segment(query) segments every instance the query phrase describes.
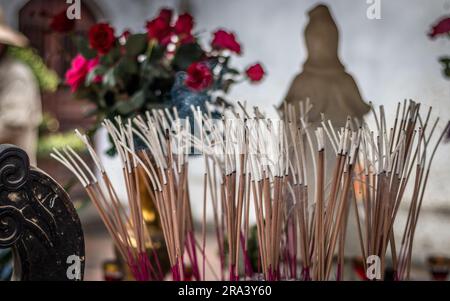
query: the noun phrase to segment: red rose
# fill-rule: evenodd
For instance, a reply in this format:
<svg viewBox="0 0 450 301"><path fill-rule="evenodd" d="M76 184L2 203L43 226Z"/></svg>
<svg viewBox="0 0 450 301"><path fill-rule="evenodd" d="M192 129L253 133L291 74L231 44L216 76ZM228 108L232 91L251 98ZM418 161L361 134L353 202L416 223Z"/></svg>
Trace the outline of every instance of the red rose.
<svg viewBox="0 0 450 301"><path fill-rule="evenodd" d="M92 26L89 31L89 43L92 48L97 50L101 54L106 54L114 45L115 41L114 30L109 24L105 23L99 23Z"/></svg>
<svg viewBox="0 0 450 301"><path fill-rule="evenodd" d="M185 80L185 85L190 88L196 91L201 91L205 89L211 85L213 80L213 76L211 71L206 64L201 62L197 62L190 65L187 70L187 76Z"/></svg>
<svg viewBox="0 0 450 301"><path fill-rule="evenodd" d="M170 23L172 18L173 12L171 9L167 8L162 8L159 13L158 18L160 18L164 20L168 23Z"/></svg>
<svg viewBox="0 0 450 301"><path fill-rule="evenodd" d="M247 76L250 80L252 82L257 82L261 80L264 77L265 73L265 72L261 65L258 63L247 68L246 72L245 70Z"/></svg>
<svg viewBox="0 0 450 301"><path fill-rule="evenodd" d="M227 32L223 30L219 30L214 33L212 44L211 42L213 48L218 49L227 49L234 52L238 54L241 54L241 48L240 44L236 41L235 35L232 33Z"/></svg>
<svg viewBox="0 0 450 301"><path fill-rule="evenodd" d="M174 26L174 30L177 35L179 35L180 39L182 40L186 40L186 38L191 37L192 37L192 31L194 24L193 18L190 14L186 13L179 16Z"/></svg>
<svg viewBox="0 0 450 301"><path fill-rule="evenodd" d="M166 45L170 42L170 38L172 34L171 28L169 23L166 23L163 19L159 18L154 19L154 20L147 22L147 32L149 39L155 39L160 43L164 45Z"/></svg>
<svg viewBox="0 0 450 301"><path fill-rule="evenodd" d="M439 35L446 34L450 34L450 17L447 17L438 22L437 24L433 26L431 31L428 35L432 38L433 38Z"/></svg>
<svg viewBox="0 0 450 301"><path fill-rule="evenodd" d="M170 41L172 34L172 28L170 24L172 16L172 11L168 9L162 9L159 14L156 18L152 20L147 22L146 26L149 39L155 39L163 45L167 45Z"/></svg>
<svg viewBox="0 0 450 301"><path fill-rule="evenodd" d="M60 33L64 33L69 32L73 30L75 26L75 20L73 19L68 19L66 14L66 10L64 10L59 13L53 16L50 23L50 28L55 31Z"/></svg>
<svg viewBox="0 0 450 301"><path fill-rule="evenodd" d="M89 60L85 59L82 55L78 54L71 62L71 68L65 73L66 82L71 88L72 93L73 91L74 93L85 80L87 75L94 67L98 65L99 60L96 58ZM94 82L99 82L102 78L98 77L94 79Z"/></svg>

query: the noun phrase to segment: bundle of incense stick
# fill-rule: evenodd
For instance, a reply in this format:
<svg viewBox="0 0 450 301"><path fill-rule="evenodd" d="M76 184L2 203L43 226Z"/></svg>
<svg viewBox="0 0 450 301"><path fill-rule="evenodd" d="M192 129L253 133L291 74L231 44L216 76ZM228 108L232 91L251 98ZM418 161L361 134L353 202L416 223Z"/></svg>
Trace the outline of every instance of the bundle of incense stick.
<svg viewBox="0 0 450 301"><path fill-rule="evenodd" d="M281 242L285 212L285 188L288 174L287 147L284 132L284 123L257 117L251 118L244 108L242 116L236 113L230 118L226 116L220 120L212 120L208 114L203 114L193 108L195 118L200 127L200 137L192 136L193 144L203 153L206 169L205 174L204 207L206 207L206 193L209 185L219 249L221 253L221 262L223 267L225 261L224 238L228 244L229 280L239 280L239 271L240 253L243 257L245 275L251 277L253 272L248 253L247 243L248 239L251 194L257 222L257 233L262 271L266 279L275 280L280 278L279 265ZM255 116L262 115L255 109Z"/></svg>
<svg viewBox="0 0 450 301"><path fill-rule="evenodd" d="M361 243L361 251L364 257L376 254L381 260L382 278L386 261L386 255L389 248L396 279L400 280L409 279L413 241L419 215L423 200L432 161L438 146L445 134L446 130L439 136L434 146L430 148L430 142L439 120L430 121L432 107L428 109L424 118L420 111L420 104L410 101L408 104L405 100L404 105L398 104L395 118L392 127L388 128L384 108L380 106L378 115L372 107L377 129L374 134L365 123L362 128L361 149L358 159L360 164L363 168L361 174L357 176L361 190L354 193L361 195L363 202L363 212L362 216L355 209ZM395 221L401 204L406 206L408 213L406 224L397 225ZM396 241L396 233L401 234L401 241ZM406 196L409 187L413 195ZM409 198L409 204L404 203L405 198Z"/></svg>
<svg viewBox="0 0 450 301"><path fill-rule="evenodd" d="M283 114L286 124L290 158L290 175L289 188L295 205L291 223L294 238L298 232L300 251L303 265L301 279L306 280L329 280L334 258L337 246L338 263L337 265L336 280L342 279L342 270L344 258L344 247L349 207L349 196L352 186L353 172L358 153L361 131L352 131L350 121L336 133L330 121L323 121L320 126L315 129L315 137L311 134L313 130L307 121L307 113L311 109L307 101L306 104L300 103L300 114L297 114L295 106L286 105ZM334 166L331 175L325 168L325 152L332 152L336 155L330 165ZM291 244L288 254L296 254L296 246ZM314 177L308 177L307 168L312 168ZM295 267L291 267L291 277L296 277ZM308 191L310 187L314 187L313 194ZM331 145L332 149L327 149L325 145ZM328 178L330 183L325 183ZM329 144L325 143L328 138Z"/></svg>
<svg viewBox="0 0 450 301"><path fill-rule="evenodd" d="M297 263L295 254L289 253L285 257L288 267L280 270L283 241L288 245L289 251L296 250L296 228L293 232L286 228L286 220L296 219L296 215L292 213L292 203L285 202L288 192L289 160L288 156L287 137L283 122L265 119L256 107L253 118L239 102L242 109L242 115L236 114L230 117L225 117L221 120L213 122L209 116L193 109L197 122L200 126L200 138L193 137L194 144L204 155L206 168L205 177L205 195L208 185L213 207L219 249L223 255L223 236L230 240L228 257L230 273L230 279L236 279L239 265L239 254L243 255L245 276L252 277L253 271L250 262L247 248L250 214L250 208L253 204L257 228L257 237L260 255L259 262L265 279L272 280L284 278L296 279L296 267ZM218 191L220 191L219 204L217 199Z"/></svg>
<svg viewBox="0 0 450 301"><path fill-rule="evenodd" d="M96 207L122 255L126 260L133 274L137 280L159 280L163 278L158 259L154 250L154 256L158 269L152 266L145 251L145 241L152 241L144 225L139 190L139 183L138 178L142 170L137 167L142 166L146 176L146 185L153 199L160 218L169 257L172 267L172 275L174 280L184 280L184 255L186 250L190 260L194 276L199 279L194 233L188 194L187 179L186 136L178 118L174 119L168 111L154 111L152 116L148 113L145 120L141 117L123 122L118 118L114 123L108 120L104 120L103 127L107 129L121 160L127 194L129 214L122 206L104 168L95 152L85 136L79 135L88 147L90 154L100 172L104 185L99 185L99 181L84 161L71 150L64 150L64 155L56 149L52 156L63 164L75 174L83 184ZM135 141L146 144L147 149L138 149L135 145ZM171 124L178 125L169 132L169 117ZM126 228L132 229L133 234L131 238ZM174 152L179 152L175 157ZM91 179L85 175L90 175Z"/></svg>
<svg viewBox="0 0 450 301"><path fill-rule="evenodd" d="M172 268L173 280L184 280L184 257L187 252L190 261L195 279L201 280L198 263L188 186L188 162L187 157L190 151L190 125L189 120L180 120L175 108L172 114L169 110L153 110L151 116L148 111L145 118L139 117L133 120L134 126L131 131L146 144L147 150L140 153L141 163L149 179L148 187L154 197L156 207L160 218Z"/></svg>
<svg viewBox="0 0 450 301"><path fill-rule="evenodd" d="M251 177L251 185L257 223L258 237L262 265L265 279L270 280L277 280L281 278L280 263L282 233L285 231L284 227L287 211L286 201L288 172L289 165L287 149L288 150L286 137L284 129L284 123L281 121L276 122L269 119L258 119L248 128L250 152L249 150Z"/></svg>
<svg viewBox="0 0 450 301"><path fill-rule="evenodd" d="M118 197L117 192L111 181L101 161L86 136L76 131L77 134L87 147L91 158L98 170L98 176L80 156L69 146L60 151L55 149L51 156L68 168L78 179L82 184L99 213L116 246L124 260L127 264L133 277L138 281L155 280L162 280L164 276L161 269L155 250L152 246L151 238L148 234L144 225L139 194L139 186L136 158L132 157L124 148L125 141L134 148L131 133L123 128L118 129L107 119L104 124L112 138L122 163L122 169L127 196L128 208L124 208ZM153 251L152 257L156 260L150 261L146 249L148 244Z"/></svg>
<svg viewBox="0 0 450 301"><path fill-rule="evenodd" d="M249 226L250 200L248 186L249 176L247 164L248 160L247 147L248 143L244 120L237 115L232 119L212 120L210 112L204 114L197 108L192 107L194 117L199 130L199 135L192 135L193 146L202 153L205 162L203 207L203 225L206 224L207 199L208 189L213 211L213 215L221 266L221 279L225 279L224 273L226 264L228 262L229 280L239 280L239 261L241 250L244 256L245 268L245 274L251 278L252 270L247 251L247 241ZM203 227L202 235L203 241L202 245L203 259L203 273L205 273L205 227Z"/></svg>

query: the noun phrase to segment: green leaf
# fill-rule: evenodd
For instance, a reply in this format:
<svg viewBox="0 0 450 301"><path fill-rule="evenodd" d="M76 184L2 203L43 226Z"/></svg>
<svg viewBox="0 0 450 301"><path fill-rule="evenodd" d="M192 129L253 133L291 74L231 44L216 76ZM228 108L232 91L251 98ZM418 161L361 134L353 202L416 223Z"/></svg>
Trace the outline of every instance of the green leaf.
<svg viewBox="0 0 450 301"><path fill-rule="evenodd" d="M228 80L224 80L222 84L222 90L226 93L228 93L231 87L235 82L233 79L226 79Z"/></svg>
<svg viewBox="0 0 450 301"><path fill-rule="evenodd" d="M125 44L126 54L130 56L136 56L143 53L146 49L148 44L148 39L146 34L134 34L129 36Z"/></svg>
<svg viewBox="0 0 450 301"><path fill-rule="evenodd" d="M439 58L439 62L443 64L443 73L445 77L450 78L450 57L444 56Z"/></svg>
<svg viewBox="0 0 450 301"><path fill-rule="evenodd" d="M89 72L86 78L85 84L88 86L93 82L95 78L99 75L103 76L106 73L107 69L106 67L101 65L97 65L94 69Z"/></svg>
<svg viewBox="0 0 450 301"><path fill-rule="evenodd" d="M103 79L103 84L108 87L112 88L115 87L116 83L115 72L115 68L111 68L104 74Z"/></svg>
<svg viewBox="0 0 450 301"><path fill-rule="evenodd" d="M166 52L166 48L164 46L157 44L153 44L149 50L148 56L149 55L148 61L151 62L156 62L162 59L164 56Z"/></svg>
<svg viewBox="0 0 450 301"><path fill-rule="evenodd" d="M204 53L200 46L196 43L190 43L188 44L184 44L180 46L177 50L173 60L173 64L175 69L180 70L186 70L191 64L200 60L203 58Z"/></svg>
<svg viewBox="0 0 450 301"><path fill-rule="evenodd" d="M137 92L131 97L130 102L131 102L134 109L138 109L138 108L142 107L142 106L145 102L145 96L142 90Z"/></svg>
<svg viewBox="0 0 450 301"><path fill-rule="evenodd" d="M127 115L132 113L142 107L145 102L145 96L142 90L137 92L128 100L126 101L120 101L116 104L115 108L118 112L119 114L123 115Z"/></svg>
<svg viewBox="0 0 450 301"><path fill-rule="evenodd" d="M125 76L131 74L137 73L138 71L138 65L137 61L131 58L125 57L123 57L118 63L116 68L117 70L117 74L120 76Z"/></svg>
<svg viewBox="0 0 450 301"><path fill-rule="evenodd" d="M444 57L440 57L439 60L439 62L444 63L442 64L446 65L450 64L450 57L442 56Z"/></svg>
<svg viewBox="0 0 450 301"><path fill-rule="evenodd" d="M129 102L125 101L121 101L116 104L116 108L117 112L121 115L127 115L134 111L132 107L131 107Z"/></svg>
<svg viewBox="0 0 450 301"><path fill-rule="evenodd" d="M231 68L227 68L223 70L225 71L223 72L228 73L234 75L240 75L240 73L237 69Z"/></svg>
<svg viewBox="0 0 450 301"><path fill-rule="evenodd" d="M97 53L95 50L90 48L87 39L81 36L75 36L74 39L74 43L76 46L80 54L87 59L92 59L96 57Z"/></svg>
<svg viewBox="0 0 450 301"><path fill-rule="evenodd" d="M120 48L116 46L117 47L114 47L106 54L100 57L100 64L109 66L113 64L121 57Z"/></svg>
<svg viewBox="0 0 450 301"><path fill-rule="evenodd" d="M110 147L105 152L109 157L113 157L117 155L117 149L116 149L111 136L109 135L108 134L108 139Z"/></svg>

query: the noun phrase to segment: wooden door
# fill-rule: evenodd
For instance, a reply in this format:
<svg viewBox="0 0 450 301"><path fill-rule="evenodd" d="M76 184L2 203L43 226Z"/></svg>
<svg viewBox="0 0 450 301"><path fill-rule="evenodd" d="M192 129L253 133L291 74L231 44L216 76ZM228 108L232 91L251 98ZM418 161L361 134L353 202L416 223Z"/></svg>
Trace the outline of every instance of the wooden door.
<svg viewBox="0 0 450 301"><path fill-rule="evenodd" d="M58 33L51 30L49 25L52 17L68 8L68 4L64 1L58 0L31 0L24 5L19 12L19 30L30 39L31 46L37 50L39 54L43 57L48 67L56 71L60 78L64 80L64 75L67 69L69 69L71 60L76 54L76 48L72 42L71 35ZM89 105L85 102L81 102L73 98L68 88L61 86L56 93L44 93L42 96L43 112L48 112L58 119L61 131L71 130L77 127L88 127L91 121L84 117ZM96 23L96 18L82 0L81 5L81 18L76 22L74 34L81 34L86 35L90 27Z"/></svg>
<svg viewBox="0 0 450 301"><path fill-rule="evenodd" d="M77 51L70 34L62 34L51 30L50 23L53 16L67 9L68 6L64 0L30 0L19 10L19 30L29 39L31 46L38 51L48 67L56 71L61 80L64 80L65 71L69 69L72 58L76 55ZM75 128L84 129L91 127L93 120L86 117L86 112L92 108L86 101L81 101L73 97L68 87L64 85L60 85L57 91L53 93L46 92L42 94L42 107L44 113L49 113L58 120L59 126L58 131L65 132L72 132ZM76 182L72 174L63 166L46 154L38 157L38 167L45 171L54 178L63 186L68 188L70 184L70 195L74 201L86 197L80 184L71 187ZM81 19L77 20L73 34L78 34L87 35L89 28L96 23L96 19L94 15L82 0L81 5Z"/></svg>

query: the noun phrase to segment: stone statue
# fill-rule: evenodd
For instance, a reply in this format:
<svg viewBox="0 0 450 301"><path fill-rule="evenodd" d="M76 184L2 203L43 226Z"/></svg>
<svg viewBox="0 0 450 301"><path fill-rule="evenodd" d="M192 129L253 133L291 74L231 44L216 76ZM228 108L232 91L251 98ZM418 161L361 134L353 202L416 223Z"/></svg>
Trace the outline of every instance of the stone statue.
<svg viewBox="0 0 450 301"><path fill-rule="evenodd" d="M305 29L305 39L308 56L303 66L303 71L295 77L291 85L285 98L285 101L290 104L297 105L301 101L305 101L308 97L313 106L308 118L313 124L321 119L321 113L325 114L326 118L331 120L336 127L340 127L344 126L348 115L360 119L369 111L369 107L362 99L357 86L352 76L346 73L345 69L338 56L338 49L339 35L338 30L327 6L323 5L318 5L309 12L309 22Z"/></svg>
<svg viewBox="0 0 450 301"><path fill-rule="evenodd" d="M28 42L25 36L7 26L4 22L2 11L0 7L0 143L7 143L16 145L26 151L30 159L32 165L36 165L36 151L38 135L38 126L41 120L41 101L39 88L35 77L30 68L25 64L7 54L7 47L11 46L20 47L25 47Z"/></svg>
<svg viewBox="0 0 450 301"><path fill-rule="evenodd" d="M286 103L296 106L296 111L300 113L299 103L308 99L312 107L307 116L312 130L320 125L322 112L327 120L331 120L336 130L345 126L348 115L359 120L371 109L363 100L354 79L346 71L338 56L338 47L339 35L337 27L326 5L318 5L309 11L309 22L305 29L305 39L308 56L303 66L303 71L295 77L285 98ZM355 220L353 216L348 220L346 236L345 253L350 257L360 254ZM334 167L335 155L334 151L326 151L325 167L326 171L326 182L329 182ZM307 176L309 180L309 193L313 195L315 183L311 181L314 177L311 155L307 153L308 160ZM326 138L326 150L332 150L330 143ZM345 265L346 270L350 269L349 265ZM283 103L279 109L283 110Z"/></svg>

